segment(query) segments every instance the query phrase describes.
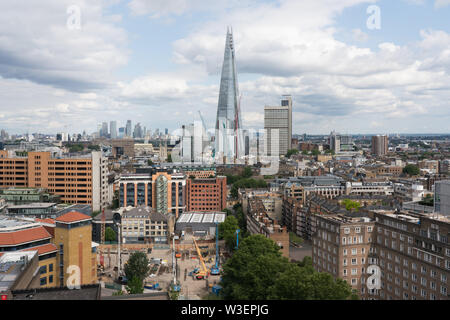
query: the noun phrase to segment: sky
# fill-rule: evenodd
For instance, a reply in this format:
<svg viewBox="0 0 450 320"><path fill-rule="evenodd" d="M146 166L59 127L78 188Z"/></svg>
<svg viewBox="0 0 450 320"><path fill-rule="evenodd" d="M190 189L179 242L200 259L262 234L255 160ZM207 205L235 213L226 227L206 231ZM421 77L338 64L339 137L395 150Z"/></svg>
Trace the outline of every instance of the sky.
<svg viewBox="0 0 450 320"><path fill-rule="evenodd" d="M328 134L333 130L344 134L412 133L450 133L450 0L239 0L218 1L202 0L5 0L0 2L0 128L12 133L96 132L98 123L116 120L118 128L125 125L127 118L152 130L167 128L171 131L199 120L198 110L202 114L208 127L214 128L227 27L233 27L243 127L258 129L264 127L264 105L279 105L282 94L291 94L293 99L293 133Z"/></svg>

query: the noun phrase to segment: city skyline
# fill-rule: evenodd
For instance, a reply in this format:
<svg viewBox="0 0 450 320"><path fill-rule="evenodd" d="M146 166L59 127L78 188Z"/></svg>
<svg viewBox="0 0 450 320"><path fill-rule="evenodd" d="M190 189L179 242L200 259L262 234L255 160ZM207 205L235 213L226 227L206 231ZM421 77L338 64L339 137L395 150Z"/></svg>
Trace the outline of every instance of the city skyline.
<svg viewBox="0 0 450 320"><path fill-rule="evenodd" d="M223 35L229 25L233 26L240 86L243 127L248 128L263 128L264 106L276 104L282 94L291 94L293 99L293 133L328 134L332 129L342 133L446 133L450 112L447 103L450 93L448 86L450 38L448 16L450 8L447 1L330 1L259 1L249 0L242 3L212 4L202 1L186 2L167 1L164 6L140 0L125 0L107 4L91 4L84 1L42 1L40 7L31 9L24 0L0 4L0 12L13 12L25 28L11 29L8 24L0 24L0 31L5 37L0 43L2 62L0 69L0 127L11 133L38 132L45 122L48 133L94 131L98 123L124 118L137 119L148 128L167 128L171 131L197 119L197 110L201 111L209 127L214 128L220 80L220 67L223 54ZM380 28L370 29L368 23L373 12L368 9L373 4L380 9ZM72 5L80 9L80 24L78 29L73 11L68 10Z"/></svg>

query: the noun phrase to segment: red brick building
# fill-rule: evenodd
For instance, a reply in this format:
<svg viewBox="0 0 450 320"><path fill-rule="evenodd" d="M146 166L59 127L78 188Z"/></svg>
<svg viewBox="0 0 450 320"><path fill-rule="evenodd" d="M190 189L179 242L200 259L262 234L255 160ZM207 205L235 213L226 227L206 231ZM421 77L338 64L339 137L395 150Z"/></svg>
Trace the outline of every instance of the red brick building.
<svg viewBox="0 0 450 320"><path fill-rule="evenodd" d="M221 211L226 208L227 190L226 176L217 176L214 178L210 178L186 179L187 200L186 203L187 207L187 211Z"/></svg>

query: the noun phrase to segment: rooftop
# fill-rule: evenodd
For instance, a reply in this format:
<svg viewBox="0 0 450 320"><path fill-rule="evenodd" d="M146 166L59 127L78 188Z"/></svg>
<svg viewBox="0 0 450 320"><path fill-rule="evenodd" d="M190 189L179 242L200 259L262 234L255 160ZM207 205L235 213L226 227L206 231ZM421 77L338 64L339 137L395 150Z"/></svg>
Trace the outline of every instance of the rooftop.
<svg viewBox="0 0 450 320"><path fill-rule="evenodd" d="M0 292L5 292L9 290L13 285L24 269L23 267L26 265L27 261L30 261L37 253L37 251L31 251L27 252L7 252L0 256Z"/></svg>
<svg viewBox="0 0 450 320"><path fill-rule="evenodd" d="M99 300L100 298L101 289L100 284L94 284L90 285L82 285L80 289L70 289L66 287L62 288L51 288L37 289L14 291L12 292L13 296L13 300Z"/></svg>
<svg viewBox="0 0 450 320"><path fill-rule="evenodd" d="M64 214L55 219L56 222L66 223L70 223L88 220L92 219L91 216L75 211L71 211L69 212Z"/></svg>

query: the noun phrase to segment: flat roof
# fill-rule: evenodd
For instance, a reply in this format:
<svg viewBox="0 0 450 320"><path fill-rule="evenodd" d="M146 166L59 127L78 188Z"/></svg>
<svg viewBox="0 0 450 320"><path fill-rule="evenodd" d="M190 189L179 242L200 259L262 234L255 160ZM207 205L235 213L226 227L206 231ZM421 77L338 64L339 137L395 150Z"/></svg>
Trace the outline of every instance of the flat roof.
<svg viewBox="0 0 450 320"><path fill-rule="evenodd" d="M0 258L0 292L5 292L9 290L14 284L16 280L22 272L22 267L25 263L25 258L26 256L29 262L37 253L39 251L29 251L25 252L5 252Z"/></svg>

